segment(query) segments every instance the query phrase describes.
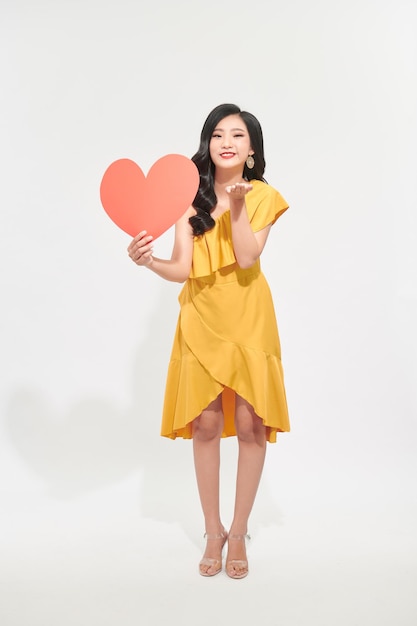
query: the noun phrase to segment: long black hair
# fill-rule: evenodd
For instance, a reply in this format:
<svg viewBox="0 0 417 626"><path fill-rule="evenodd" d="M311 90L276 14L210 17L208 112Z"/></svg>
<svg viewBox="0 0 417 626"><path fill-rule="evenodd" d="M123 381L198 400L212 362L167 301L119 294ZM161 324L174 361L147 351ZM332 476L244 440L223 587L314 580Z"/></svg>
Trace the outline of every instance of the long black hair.
<svg viewBox="0 0 417 626"><path fill-rule="evenodd" d="M239 115L247 127L250 139L251 147L254 152L253 156L255 163L253 169L249 169L245 163L243 177L249 181L255 179L264 181L263 175L265 168L263 137L261 126L256 117L249 112L243 111L235 104L221 104L212 110L204 123L201 133L199 149L192 159L199 171L200 177L200 185L192 205L198 213L189 219L194 235L200 235L214 227L215 223L210 214L218 202L214 189L214 165L210 157L209 147L213 132L221 120L230 115Z"/></svg>

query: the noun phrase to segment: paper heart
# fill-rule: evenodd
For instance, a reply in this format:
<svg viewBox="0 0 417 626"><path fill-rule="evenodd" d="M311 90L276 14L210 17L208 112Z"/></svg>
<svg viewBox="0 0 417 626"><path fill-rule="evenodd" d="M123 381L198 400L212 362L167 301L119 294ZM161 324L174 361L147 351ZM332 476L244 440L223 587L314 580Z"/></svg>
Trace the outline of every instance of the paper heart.
<svg viewBox="0 0 417 626"><path fill-rule="evenodd" d="M183 215L194 199L199 185L199 173L195 164L185 156L176 154L169 154L156 161L151 168L146 177L139 166L133 161L129 159L120 159L112 163L105 172L100 185L100 197L103 208L116 225L134 238L140 231L145 230L155 239L165 232Z"/></svg>

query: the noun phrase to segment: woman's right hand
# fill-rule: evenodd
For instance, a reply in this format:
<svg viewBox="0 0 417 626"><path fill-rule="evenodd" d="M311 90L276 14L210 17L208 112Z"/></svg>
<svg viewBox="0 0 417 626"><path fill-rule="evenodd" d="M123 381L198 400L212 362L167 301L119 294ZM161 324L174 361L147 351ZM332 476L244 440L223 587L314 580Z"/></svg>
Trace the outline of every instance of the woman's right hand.
<svg viewBox="0 0 417 626"><path fill-rule="evenodd" d="M148 266L152 264L153 260L152 254L153 250L153 237L149 235L148 236L146 231L141 231L131 242L127 249L129 256L137 265L144 266Z"/></svg>

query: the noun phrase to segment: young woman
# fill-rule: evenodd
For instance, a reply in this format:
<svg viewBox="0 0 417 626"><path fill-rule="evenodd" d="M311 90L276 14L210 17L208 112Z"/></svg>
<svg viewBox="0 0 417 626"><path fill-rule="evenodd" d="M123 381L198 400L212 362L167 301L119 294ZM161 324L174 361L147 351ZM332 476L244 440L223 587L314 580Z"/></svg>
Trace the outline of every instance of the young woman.
<svg viewBox="0 0 417 626"><path fill-rule="evenodd" d="M226 573L233 578L243 578L248 572L245 542L249 516L253 506L264 463L267 441L276 442L276 432L290 431L281 360L279 337L270 290L260 268L260 258L272 225L288 207L281 195L264 181L263 175L265 167L262 130L257 118L233 104L221 104L210 113L202 129L200 147L193 159L200 173L200 186L193 204L176 224L174 245L171 259L165 260L154 257L152 239L144 230L134 238L128 248L129 255L136 264L147 267L166 280L185 282L179 298L181 308L168 372L161 435L172 438L192 438L197 482L205 523L207 545L198 569L203 576L213 576L222 570L222 548L228 542ZM219 507L220 438L236 435L239 448L234 515L229 532L223 527Z"/></svg>

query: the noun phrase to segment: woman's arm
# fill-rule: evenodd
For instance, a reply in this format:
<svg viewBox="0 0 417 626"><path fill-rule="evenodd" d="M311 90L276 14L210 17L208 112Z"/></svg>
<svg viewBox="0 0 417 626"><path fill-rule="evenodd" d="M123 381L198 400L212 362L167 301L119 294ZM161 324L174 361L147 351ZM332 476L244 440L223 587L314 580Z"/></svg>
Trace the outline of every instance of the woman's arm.
<svg viewBox="0 0 417 626"><path fill-rule="evenodd" d="M195 210L191 206L175 225L175 235L173 251L170 260L160 259L152 255L153 249L153 238L147 235L146 231L142 231L133 239L128 248L128 253L131 259L138 265L145 266L163 278L170 281L177 282L183 282L188 278L191 268L193 248L193 234L191 226L189 223L189 217L195 214Z"/></svg>
<svg viewBox="0 0 417 626"><path fill-rule="evenodd" d="M245 195L252 189L252 185L245 183L239 183L228 187L227 186L226 190L230 198L230 211L232 231L233 246L236 259L238 264L242 269L246 269L252 266L260 256L266 243L271 226L269 225L255 233L252 231L247 212L245 202Z"/></svg>

